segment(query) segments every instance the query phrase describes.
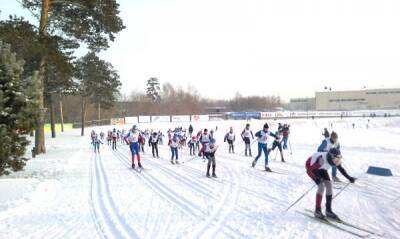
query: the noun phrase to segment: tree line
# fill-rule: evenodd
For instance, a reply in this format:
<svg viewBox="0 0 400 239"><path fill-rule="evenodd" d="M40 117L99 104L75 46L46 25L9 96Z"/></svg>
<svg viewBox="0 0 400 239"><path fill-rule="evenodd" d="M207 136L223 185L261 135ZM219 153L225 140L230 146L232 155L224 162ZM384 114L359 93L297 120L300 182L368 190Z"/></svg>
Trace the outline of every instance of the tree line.
<svg viewBox="0 0 400 239"><path fill-rule="evenodd" d="M25 164L24 155L28 142L25 136L34 130L35 140L34 150L36 154L46 153L44 130L45 119L49 117L52 124L52 137L56 137L54 126L55 118L55 104L64 102L56 100L71 96L79 98L81 120L85 122L87 104L96 103L98 108L109 108L119 95L120 82L118 73L110 63L98 58L98 52L109 48L109 41L114 41L116 34L125 28L119 14L119 5L116 0L20 0L21 8L27 9L37 19L38 23L27 20L20 16L11 16L6 20L0 21L0 136L2 140L0 147L0 175L7 174L13 171L20 170ZM76 51L86 49L87 54L77 60ZM84 133L84 124L82 124L82 136Z"/></svg>

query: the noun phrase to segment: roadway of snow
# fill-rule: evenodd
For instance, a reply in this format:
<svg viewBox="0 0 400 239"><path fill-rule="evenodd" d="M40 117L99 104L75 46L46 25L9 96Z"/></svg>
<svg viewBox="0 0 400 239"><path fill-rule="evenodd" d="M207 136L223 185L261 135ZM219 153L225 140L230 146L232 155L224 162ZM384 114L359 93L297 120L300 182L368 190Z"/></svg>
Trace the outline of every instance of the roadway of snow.
<svg viewBox="0 0 400 239"><path fill-rule="evenodd" d="M48 154L29 160L25 170L0 179L0 238L355 238L352 235L314 221L296 212L314 208L315 188L294 207L285 213L285 209L314 184L305 174L304 162L316 149L322 138L322 129L333 123L333 129L338 132L344 158L344 164L350 174L359 178L355 185L348 186L333 202L333 210L342 218L383 234L385 238L400 238L400 201L399 196L400 174L400 118L372 118L367 130L367 119L349 119L287 120L291 125L291 144L293 152L285 151L286 163L280 163L279 156L274 160L275 152L270 153L270 168L285 174L262 172L263 156L254 170L250 166L252 159L241 156L244 146L241 140L237 140L235 156L227 153L227 145L222 143L224 135L229 126L234 126L237 138L246 121L221 121L193 123L196 132L204 127L219 128L216 133L217 143L221 145L216 154L218 180L205 178L206 163L198 158L181 165L173 165L169 163L170 152L167 146L160 146L160 159L152 159L148 146L141 162L147 170L139 173L130 169L130 153L127 145L119 145L114 153L106 144L101 146L101 155L92 154L89 136L79 137L79 129L61 134L55 139L47 138ZM369 165L391 168L395 176L391 177L372 176L365 173ZM140 129L151 128L165 130L170 127L182 125L187 128L188 124L160 123L156 124L139 124ZM250 121L254 133L262 127L265 121ZM180 150L180 162L189 159L188 149ZM113 128L109 126L94 128L98 132ZM276 130L276 122L268 121L272 130ZM257 149L254 143L252 149L254 157ZM356 122L356 129L352 129L352 122ZM334 188L335 195L341 188ZM86 130L88 136L91 129Z"/></svg>

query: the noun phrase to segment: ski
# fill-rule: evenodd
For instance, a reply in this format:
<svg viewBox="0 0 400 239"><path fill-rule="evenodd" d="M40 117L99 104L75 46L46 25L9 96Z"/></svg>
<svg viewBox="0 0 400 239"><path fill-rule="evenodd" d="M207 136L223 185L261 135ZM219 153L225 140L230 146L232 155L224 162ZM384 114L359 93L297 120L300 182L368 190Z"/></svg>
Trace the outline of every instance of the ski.
<svg viewBox="0 0 400 239"><path fill-rule="evenodd" d="M366 238L370 236L370 234L363 234L352 231L341 226L338 226L341 224L335 224L334 222L330 221L327 219L321 219L317 218L312 214L306 212L300 211L295 211L298 213L315 220L337 229L350 234L354 236L356 236L360 238Z"/></svg>
<svg viewBox="0 0 400 239"><path fill-rule="evenodd" d="M267 173L274 173L278 174L287 175L286 173L278 171L273 170L269 171L267 171L264 169L260 169L260 171Z"/></svg>
<svg viewBox="0 0 400 239"><path fill-rule="evenodd" d="M358 230L366 232L371 234L374 235L382 237L384 236L384 233L380 233L374 232L372 230L364 228L364 227L353 224L348 222L341 219L338 221L335 220L333 221L350 227L351 227L355 229L359 229ZM313 213L313 211L309 209L306 209L307 212Z"/></svg>

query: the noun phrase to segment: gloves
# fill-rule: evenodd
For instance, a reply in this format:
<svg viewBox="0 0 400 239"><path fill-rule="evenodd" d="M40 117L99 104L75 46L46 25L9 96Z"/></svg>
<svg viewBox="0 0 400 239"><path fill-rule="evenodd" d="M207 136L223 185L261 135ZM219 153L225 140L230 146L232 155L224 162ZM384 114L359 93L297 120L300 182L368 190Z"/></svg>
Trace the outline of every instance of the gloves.
<svg viewBox="0 0 400 239"><path fill-rule="evenodd" d="M357 179L353 177L349 177L349 179L350 183L354 183L356 180Z"/></svg>

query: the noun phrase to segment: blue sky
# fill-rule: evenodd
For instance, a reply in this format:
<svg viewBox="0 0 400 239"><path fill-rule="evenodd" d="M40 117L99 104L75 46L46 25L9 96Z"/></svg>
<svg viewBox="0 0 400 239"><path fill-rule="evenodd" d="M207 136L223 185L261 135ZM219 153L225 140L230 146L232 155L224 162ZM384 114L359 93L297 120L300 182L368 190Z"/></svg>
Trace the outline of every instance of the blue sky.
<svg viewBox="0 0 400 239"><path fill-rule="evenodd" d="M244 95L279 95L286 100L292 97L313 96L315 91L322 90L325 85L338 90L383 87L400 87L400 30L400 1L393 0L232 0L120 0L121 16L127 28L117 36L116 40L107 51L101 53L102 57L111 62L119 71L123 85L122 92L129 95L132 90L144 90L146 81L149 77L157 77L162 81L185 87L190 84L196 87L201 95L219 99L233 97L237 91ZM11 13L29 15L28 11L22 11L16 0L1 0L1 19Z"/></svg>

